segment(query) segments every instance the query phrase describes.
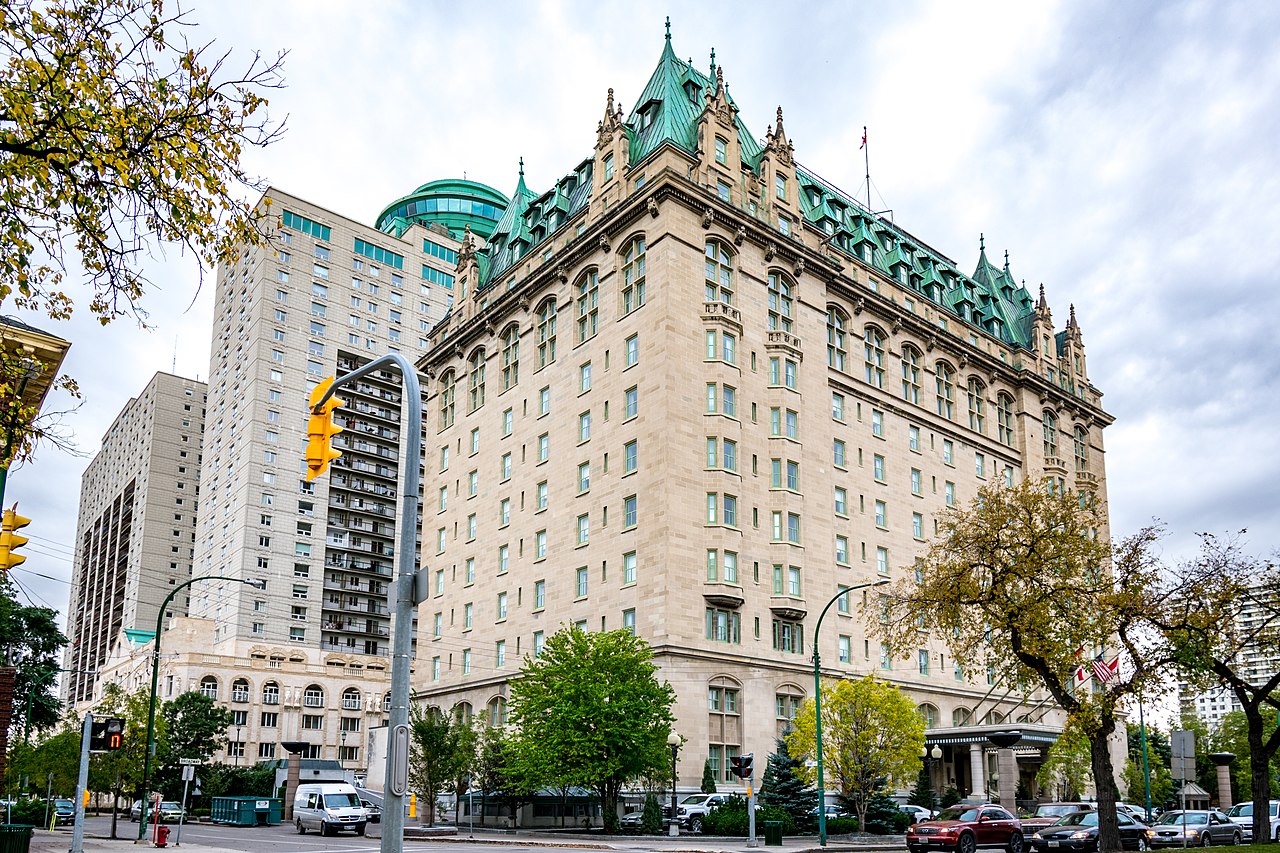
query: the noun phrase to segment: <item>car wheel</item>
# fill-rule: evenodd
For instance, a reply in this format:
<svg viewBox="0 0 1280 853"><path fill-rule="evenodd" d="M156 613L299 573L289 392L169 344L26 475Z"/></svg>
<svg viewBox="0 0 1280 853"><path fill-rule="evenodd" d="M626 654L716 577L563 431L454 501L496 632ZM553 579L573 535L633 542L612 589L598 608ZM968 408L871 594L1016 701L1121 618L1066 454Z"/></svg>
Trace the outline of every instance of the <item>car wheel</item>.
<svg viewBox="0 0 1280 853"><path fill-rule="evenodd" d="M1201 846L1206 847L1211 846L1211 839L1209 831L1205 831L1201 836Z"/></svg>
<svg viewBox="0 0 1280 853"><path fill-rule="evenodd" d="M300 818L295 820L296 830L297 834L305 834L306 829L302 822Z"/></svg>
<svg viewBox="0 0 1280 853"><path fill-rule="evenodd" d="M974 836L967 832L960 835L956 847L957 853L975 853L976 849L976 842Z"/></svg>
<svg viewBox="0 0 1280 853"><path fill-rule="evenodd" d="M1024 840L1021 833L1013 832L1010 837L1006 849L1010 853L1023 853L1024 845Z"/></svg>
<svg viewBox="0 0 1280 853"><path fill-rule="evenodd" d="M1137 840L1137 844L1136 848L1139 853L1145 853L1149 850L1149 846L1145 838L1140 836Z"/></svg>
<svg viewBox="0 0 1280 853"><path fill-rule="evenodd" d="M355 834L359 836L364 836L366 833L366 824L357 824L355 831Z"/></svg>
<svg viewBox="0 0 1280 853"><path fill-rule="evenodd" d="M1232 842L1232 846L1240 846L1243 842L1242 834L1239 832L1233 833Z"/></svg>
<svg viewBox="0 0 1280 853"><path fill-rule="evenodd" d="M702 830L702 821L700 817L694 816L690 822L690 830L694 833L700 833Z"/></svg>
<svg viewBox="0 0 1280 853"><path fill-rule="evenodd" d="M322 821L320 825L320 836L329 836L331 833L331 829L327 823Z"/></svg>

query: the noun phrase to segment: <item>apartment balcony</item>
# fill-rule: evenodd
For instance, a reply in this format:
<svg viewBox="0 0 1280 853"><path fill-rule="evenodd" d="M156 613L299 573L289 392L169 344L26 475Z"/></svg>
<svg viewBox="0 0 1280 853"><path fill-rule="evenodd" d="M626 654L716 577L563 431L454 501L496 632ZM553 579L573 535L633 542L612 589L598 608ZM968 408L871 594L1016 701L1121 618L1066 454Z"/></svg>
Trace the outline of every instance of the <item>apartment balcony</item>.
<svg viewBox="0 0 1280 853"><path fill-rule="evenodd" d="M801 339L797 336L783 330L769 330L766 334L766 349L780 349L789 352L797 357L802 355L801 344Z"/></svg>
<svg viewBox="0 0 1280 853"><path fill-rule="evenodd" d="M730 609L736 609L742 606L745 600L741 586L723 582L709 582L703 584L703 595L707 602L715 606Z"/></svg>
<svg viewBox="0 0 1280 853"><path fill-rule="evenodd" d="M773 614L784 620L797 621L804 619L807 613L807 607L804 599L797 596L774 594L770 600L770 608Z"/></svg>

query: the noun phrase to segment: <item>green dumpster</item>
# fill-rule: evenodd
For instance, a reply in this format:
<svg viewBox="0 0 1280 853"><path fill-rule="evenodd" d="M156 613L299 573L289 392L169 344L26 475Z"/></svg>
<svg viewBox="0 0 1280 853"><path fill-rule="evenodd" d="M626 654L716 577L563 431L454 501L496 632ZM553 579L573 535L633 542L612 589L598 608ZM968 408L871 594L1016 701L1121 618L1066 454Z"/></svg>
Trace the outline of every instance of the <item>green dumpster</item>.
<svg viewBox="0 0 1280 853"><path fill-rule="evenodd" d="M0 829L0 853L29 853L31 840L34 828L30 825L21 825L1 824Z"/></svg>
<svg viewBox="0 0 1280 853"><path fill-rule="evenodd" d="M764 830L765 846L782 846L782 822L774 820L766 820L764 823Z"/></svg>
<svg viewBox="0 0 1280 853"><path fill-rule="evenodd" d="M277 825L281 822L283 810L283 801L277 798L255 797L214 797L211 803L210 818L212 822L237 826Z"/></svg>

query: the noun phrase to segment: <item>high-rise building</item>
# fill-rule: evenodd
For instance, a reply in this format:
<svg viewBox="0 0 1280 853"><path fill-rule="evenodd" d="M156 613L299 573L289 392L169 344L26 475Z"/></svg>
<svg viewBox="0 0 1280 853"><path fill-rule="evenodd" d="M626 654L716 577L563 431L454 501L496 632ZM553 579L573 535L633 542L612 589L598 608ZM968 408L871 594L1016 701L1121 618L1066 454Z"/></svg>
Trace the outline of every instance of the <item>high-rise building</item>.
<svg viewBox="0 0 1280 853"><path fill-rule="evenodd" d="M1273 596L1257 586L1256 594L1241 600L1232 625L1223 635L1232 638L1238 649L1235 664L1246 682L1256 685L1264 684L1280 670L1280 648L1277 644L1277 630L1268 618L1276 606ZM1182 714L1195 714L1211 729L1219 727L1228 713L1244 710L1234 691L1227 687L1216 687L1203 691L1189 682L1183 681L1179 685L1179 695Z"/></svg>
<svg viewBox="0 0 1280 853"><path fill-rule="evenodd" d="M591 155L544 192L529 190L521 173L510 203L483 248L465 240L459 250L452 310L431 330L420 368L426 379L426 470L421 549L433 592L420 609L414 693L423 702L504 718L508 683L548 635L563 627L633 630L652 645L662 674L676 688L682 782L697 785L706 758L719 784L733 784L728 758L745 752L768 754L813 686L811 655L817 642L828 676L878 674L911 694L944 756L934 764L935 784L981 796L996 771L987 734L1016 721L1023 735L1020 773L1025 779L1061 724L1041 694L1026 695L928 639L906 659L889 657L862 620L877 604L875 590L855 590L833 608L815 639L817 616L841 590L908 573L946 509L971 500L982 486L1044 477L1055 488L1091 488L1105 507L1104 427L1112 421L1088 377L1083 339L1073 308L1064 327L1055 327L1043 290L1037 300L980 246L973 272L797 163L780 107L762 145L748 129L718 66L705 73L677 57L668 36L658 66L625 118L610 89Z"/></svg>
<svg viewBox="0 0 1280 853"><path fill-rule="evenodd" d="M190 577L200 482L201 446L205 417L207 386L201 382L158 371L138 396L129 401L103 436L101 448L82 475L75 558L68 619L69 641L65 654L64 698L71 703L83 703L93 698L98 678L96 672L105 662L122 632L152 635L161 604L174 586ZM180 594L174 603L176 616L187 613L187 596Z"/></svg>

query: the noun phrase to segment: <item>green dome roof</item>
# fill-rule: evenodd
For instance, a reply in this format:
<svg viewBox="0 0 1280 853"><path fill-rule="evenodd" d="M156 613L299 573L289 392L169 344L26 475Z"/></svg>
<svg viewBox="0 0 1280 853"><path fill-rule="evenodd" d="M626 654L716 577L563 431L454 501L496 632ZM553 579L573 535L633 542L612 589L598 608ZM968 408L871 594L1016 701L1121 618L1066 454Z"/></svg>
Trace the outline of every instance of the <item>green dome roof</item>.
<svg viewBox="0 0 1280 853"><path fill-rule="evenodd" d="M378 217L376 226L380 231L400 233L412 222L443 224L455 238L460 238L468 224L472 232L488 239L509 203L506 196L497 190L481 183L462 179L443 179L427 183L387 206Z"/></svg>

